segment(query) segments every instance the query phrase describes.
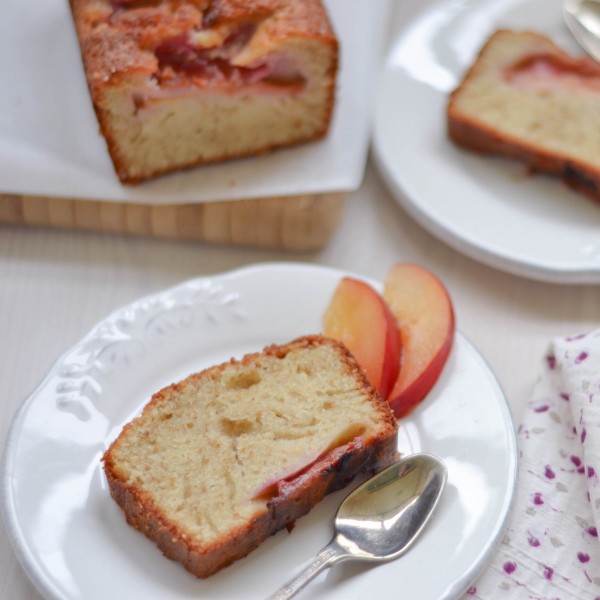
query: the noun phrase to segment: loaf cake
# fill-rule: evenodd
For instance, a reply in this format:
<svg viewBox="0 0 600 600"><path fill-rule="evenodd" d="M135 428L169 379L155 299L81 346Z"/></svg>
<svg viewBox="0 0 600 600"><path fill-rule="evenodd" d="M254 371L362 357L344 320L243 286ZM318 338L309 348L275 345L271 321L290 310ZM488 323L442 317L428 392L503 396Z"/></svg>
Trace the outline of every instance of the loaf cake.
<svg viewBox="0 0 600 600"><path fill-rule="evenodd" d="M139 416L125 427L103 456L104 468L112 497L124 511L127 522L153 540L166 556L177 561L197 577L205 578L249 553L272 534L293 524L328 493L342 487L360 472L376 472L397 459L397 423L389 406L377 394L348 350L341 343L319 336L307 336L284 345L273 345L263 350L195 374L156 393Z"/></svg>
<svg viewBox="0 0 600 600"><path fill-rule="evenodd" d="M338 57L338 43L325 10L319 0L70 0L92 102L118 176L123 183L135 183L168 172L201 164L266 152L278 147L319 139L327 134L333 108Z"/></svg>
<svg viewBox="0 0 600 600"><path fill-rule="evenodd" d="M459 145L483 153L500 155L522 161L533 171L549 173L562 177L566 183L596 199L600 199L600 71L600 65L589 58L571 56L546 37L534 32L498 30L486 43L461 84L451 93L447 109L448 132L451 139Z"/></svg>

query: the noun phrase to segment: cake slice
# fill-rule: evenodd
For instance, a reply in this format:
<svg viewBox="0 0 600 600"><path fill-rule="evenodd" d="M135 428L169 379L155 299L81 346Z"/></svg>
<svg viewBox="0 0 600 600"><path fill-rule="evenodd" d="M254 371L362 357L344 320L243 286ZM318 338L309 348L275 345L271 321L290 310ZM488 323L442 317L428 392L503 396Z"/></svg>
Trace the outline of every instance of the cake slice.
<svg viewBox="0 0 600 600"><path fill-rule="evenodd" d="M533 171L545 172L562 177L566 183L596 199L600 199L600 110L600 65L587 57L573 57L558 47L548 38L537 33L499 30L490 37L459 87L451 94L447 108L448 130L451 139L459 145L479 152L500 155L521 160Z"/></svg>
<svg viewBox="0 0 600 600"><path fill-rule="evenodd" d="M338 56L338 43L325 10L319 0L95 0L70 0L92 101L116 171L122 182L133 183L186 167L266 152L275 148L318 139L327 134L333 107Z"/></svg>
<svg viewBox="0 0 600 600"><path fill-rule="evenodd" d="M204 370L156 393L139 417L128 424L102 457L111 495L124 511L127 522L155 542L166 556L177 561L197 577L207 577L252 551L264 540L284 527L290 527L328 493L344 486L359 473L378 471L397 459L397 423L387 403L379 397L348 350L341 343L319 336L309 336Z"/></svg>

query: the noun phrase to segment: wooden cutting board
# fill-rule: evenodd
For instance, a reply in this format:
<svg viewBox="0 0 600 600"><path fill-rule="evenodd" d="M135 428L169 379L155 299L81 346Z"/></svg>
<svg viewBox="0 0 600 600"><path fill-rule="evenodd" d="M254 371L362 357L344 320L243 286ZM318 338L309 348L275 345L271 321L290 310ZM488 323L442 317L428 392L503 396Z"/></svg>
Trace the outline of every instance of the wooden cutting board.
<svg viewBox="0 0 600 600"><path fill-rule="evenodd" d="M196 240L208 243L228 244L297 251L317 250L325 245L339 225L345 201L345 193L328 193L324 194L237 200L175 205L147 205L132 203L18 195L0 194L0 224L13 224L74 229L176 239Z"/></svg>

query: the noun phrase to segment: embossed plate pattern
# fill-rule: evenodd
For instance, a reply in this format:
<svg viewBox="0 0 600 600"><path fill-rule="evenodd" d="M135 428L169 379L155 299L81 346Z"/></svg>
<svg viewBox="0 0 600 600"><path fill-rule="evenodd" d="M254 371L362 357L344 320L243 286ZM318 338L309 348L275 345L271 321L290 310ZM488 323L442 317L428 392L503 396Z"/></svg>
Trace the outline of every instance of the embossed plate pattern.
<svg viewBox="0 0 600 600"><path fill-rule="evenodd" d="M329 541L336 508L346 492L333 493L297 523L291 534L280 532L245 559L205 581L195 579L179 565L164 558L152 543L124 523L122 512L110 498L99 460L109 443L158 389L202 368L269 345L321 330L321 316L342 273L332 269L294 264L267 264L189 282L126 306L105 319L56 363L45 379L18 411L10 431L2 467L2 508L8 532L22 566L45 598L65 600L186 599L265 598ZM357 566L341 566L321 576L311 585L311 598L346 599L352 597L396 598L397 581L411 600L429 600L455 597L471 583L500 538L512 496L516 466L515 436L507 405L497 382L475 349L459 333L444 374L425 402L402 424L398 448L405 453L422 450L439 455L449 467L449 484L437 514L415 547L402 560L370 569Z"/></svg>

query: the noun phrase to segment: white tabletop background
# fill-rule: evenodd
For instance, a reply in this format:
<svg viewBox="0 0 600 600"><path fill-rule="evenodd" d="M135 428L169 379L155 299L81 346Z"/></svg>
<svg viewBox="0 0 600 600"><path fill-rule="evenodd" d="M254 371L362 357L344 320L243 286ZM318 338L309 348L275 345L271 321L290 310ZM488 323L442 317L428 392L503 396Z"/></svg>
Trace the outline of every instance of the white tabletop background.
<svg viewBox="0 0 600 600"><path fill-rule="evenodd" d="M449 289L455 305L458 327L486 359L504 389L516 423L539 372L540 362L550 338L580 332L600 326L600 286L566 286L530 281L489 268L461 255L430 236L405 214L384 187L371 162L360 190L349 195L342 224L323 251L299 254L82 232L0 226L0 444L2 448L13 416L21 402L35 389L58 357L88 332L100 320L120 306L193 277L208 275L260 262L298 261L350 270L382 281L391 265L397 261L411 261L422 264L440 276ZM20 567L0 521L0 599L37 600L41 598ZM401 17L413 9L402 6Z"/></svg>

